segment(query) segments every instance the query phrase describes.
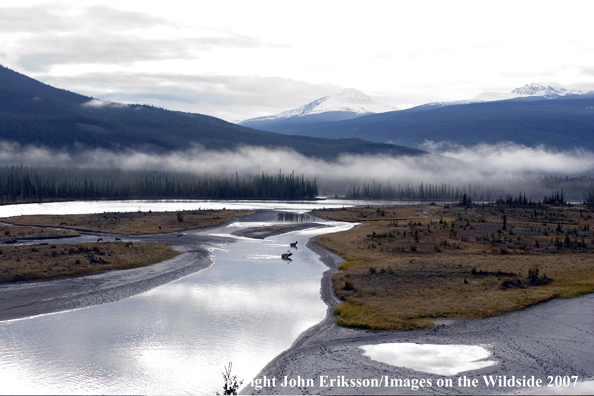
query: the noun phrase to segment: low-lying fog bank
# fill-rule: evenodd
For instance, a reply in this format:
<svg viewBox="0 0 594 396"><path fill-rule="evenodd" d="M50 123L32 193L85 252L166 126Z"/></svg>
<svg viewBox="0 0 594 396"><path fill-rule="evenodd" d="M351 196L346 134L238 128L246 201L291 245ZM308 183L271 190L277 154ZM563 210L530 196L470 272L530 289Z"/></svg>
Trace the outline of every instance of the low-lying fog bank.
<svg viewBox="0 0 594 396"><path fill-rule="evenodd" d="M272 150L260 147L245 147L232 151L209 151L197 146L190 147L186 150L160 154L137 152L114 152L101 149L87 150L83 148L77 153L71 153L32 146L21 146L15 143L0 142L0 164L96 168L144 169L161 170L208 176L254 175L264 173L292 172L310 179L316 178L320 195L344 195L355 186L375 185L417 189L422 185L443 186L466 193L476 200L488 200L509 194L523 193L534 200L538 200L556 190L564 190L566 200L582 201L593 188L594 153L586 150L561 151L543 147L532 148L514 144L482 145L471 147L450 147L440 152L429 152L425 155L392 157L388 156L345 155L332 162L303 156L290 148ZM445 146L428 143L427 147L436 150Z"/></svg>

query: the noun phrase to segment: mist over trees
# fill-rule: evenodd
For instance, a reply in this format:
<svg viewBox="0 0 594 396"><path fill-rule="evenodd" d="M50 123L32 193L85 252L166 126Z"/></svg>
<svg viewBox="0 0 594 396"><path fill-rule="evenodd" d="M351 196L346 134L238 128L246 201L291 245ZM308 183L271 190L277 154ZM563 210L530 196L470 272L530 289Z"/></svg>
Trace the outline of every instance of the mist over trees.
<svg viewBox="0 0 594 396"><path fill-rule="evenodd" d="M465 197L473 202L479 201L496 201L508 205L526 205L541 202L546 204L565 203L569 200L576 202L587 202L594 201L594 178L590 176L564 177L555 176L537 177L504 183L500 181L494 181L490 184L483 183L458 185L450 183L430 184L421 182L417 183L412 182L397 184L393 184L388 181L384 184L375 181L358 184L352 184L346 188L346 198L355 199L410 200L417 200L428 201L432 200L449 201L460 201ZM518 197L514 197L512 191L519 187L525 189ZM321 188L325 187L322 180Z"/></svg>
<svg viewBox="0 0 594 396"><path fill-rule="evenodd" d="M443 183L435 184L421 182L395 183L362 182L358 183L327 175L321 178L279 172L275 174L262 173L204 174L157 170L139 170L115 168L91 168L24 166L0 166L0 203L63 200L118 199L271 199L304 200L316 198L319 194L357 200L432 201L467 202L496 201L506 205L533 205L543 203L554 204L572 202L586 202L594 207L594 178L589 176L571 177L560 177L552 176L521 180L523 191L518 194L510 191L519 191L514 183L470 184Z"/></svg>
<svg viewBox="0 0 594 396"><path fill-rule="evenodd" d="M425 152L414 148L354 139L327 139L299 136L290 136L248 128L206 115L168 110L147 105L129 105L104 101L49 86L0 65L0 140L25 146L32 145L52 150L61 150L73 155L84 150L104 149L122 153L129 149L152 154L161 154L185 150L192 146L200 146L208 150L234 150L243 146L254 146L278 149L289 147L305 156L335 160L341 153L399 155L420 155Z"/></svg>
<svg viewBox="0 0 594 396"><path fill-rule="evenodd" d="M5 203L10 202L35 201L62 199L149 199L174 198L197 199L203 198L214 199L314 199L318 193L316 181L297 176L293 173L270 175L266 173L244 176L236 175L214 177L200 176L189 173L157 171L110 169L13 166L0 167L0 200Z"/></svg>

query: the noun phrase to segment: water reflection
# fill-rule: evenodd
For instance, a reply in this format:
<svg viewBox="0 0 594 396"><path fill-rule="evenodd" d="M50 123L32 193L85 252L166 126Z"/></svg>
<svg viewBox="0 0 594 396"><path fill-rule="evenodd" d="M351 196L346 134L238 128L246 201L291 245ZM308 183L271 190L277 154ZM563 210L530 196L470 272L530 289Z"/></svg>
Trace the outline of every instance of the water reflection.
<svg viewBox="0 0 594 396"><path fill-rule="evenodd" d="M328 199L315 201L272 201L242 200L219 201L213 200L143 200L54 202L40 203L3 205L0 209L0 217L5 217L23 215L29 215L52 214L56 215L112 212L161 211L176 211L206 209L218 210L222 209L251 210L256 209L282 211L310 211L314 209L347 207L359 205L369 206L388 205L424 205L428 202L416 201L378 201Z"/></svg>
<svg viewBox="0 0 594 396"><path fill-rule="evenodd" d="M280 212L276 214L276 221L279 222L303 223L310 223L320 219L308 213L302 213L284 212Z"/></svg>
<svg viewBox="0 0 594 396"><path fill-rule="evenodd" d="M238 238L232 243L214 248L215 262L210 268L128 299L84 309L21 320L0 323L0 377L3 381L0 393L15 394L99 393L110 394L196 394L211 395L222 390L222 369L229 361L233 362L234 373L246 380L255 376L274 357L289 347L299 334L324 318L326 307L319 295L321 275L326 268L313 253L306 249L295 250L291 262L280 260L280 253L286 251L290 242L298 241L303 246L311 234L311 230L306 233L300 231L261 240ZM242 226L235 224L213 231L223 235ZM319 234L351 226L340 223L340 227L320 229Z"/></svg>
<svg viewBox="0 0 594 396"><path fill-rule="evenodd" d="M388 343L384 344L370 345L360 346L365 351L364 355L369 356L371 359L392 365L440 375L454 375L466 371L475 370L490 366L495 365L495 361L486 360L491 354L488 350L481 346L461 345L442 345L403 343Z"/></svg>

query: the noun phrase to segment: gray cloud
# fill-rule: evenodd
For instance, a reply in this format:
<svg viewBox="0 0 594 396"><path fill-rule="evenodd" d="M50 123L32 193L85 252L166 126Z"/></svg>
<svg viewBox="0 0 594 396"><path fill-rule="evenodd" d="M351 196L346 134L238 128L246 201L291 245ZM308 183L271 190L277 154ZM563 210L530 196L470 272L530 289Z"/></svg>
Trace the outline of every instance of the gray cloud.
<svg viewBox="0 0 594 396"><path fill-rule="evenodd" d="M183 59L195 59L202 52L217 48L253 48L276 45L262 42L260 39L235 33L228 29L205 28L206 32L202 36L164 39L142 37L133 29L147 29L162 26L174 29L188 27L176 24L171 21L141 12L124 11L102 6L87 7L78 12L62 6L53 6L49 8L36 7L16 8L6 7L0 8L0 33L24 33L12 39L13 58L26 70L47 72L53 65L68 64L129 64L140 61Z"/></svg>
<svg viewBox="0 0 594 396"><path fill-rule="evenodd" d="M589 78L594 78L594 66L589 65L587 66L580 66L576 68L580 71L580 72L586 76L591 77Z"/></svg>
<svg viewBox="0 0 594 396"><path fill-rule="evenodd" d="M70 28L65 22L64 17L60 15L60 12L56 13L51 12L49 8L41 7L2 7L0 10L0 32L19 33L26 33L31 34L52 32L59 31L66 31ZM64 11L64 8L57 8L56 11Z"/></svg>
<svg viewBox="0 0 594 396"><path fill-rule="evenodd" d="M211 75L154 74L144 73L87 73L75 76L45 76L42 80L47 84L102 99L128 103L144 103L167 108L174 108L178 110L212 115L229 121L240 120L267 114L272 114L299 106L321 97L341 92L343 87L331 84L317 84L279 77Z"/></svg>
<svg viewBox="0 0 594 396"><path fill-rule="evenodd" d="M54 65L73 64L130 64L140 61L178 59L191 59L196 57L194 48L199 51L200 45L197 40L174 40L148 39L137 37L106 34L81 36L74 34L65 35L55 34L47 34L40 37L33 37L22 40L20 44L22 48L26 48L27 53L21 53L20 63L26 70L48 72Z"/></svg>
<svg viewBox="0 0 594 396"><path fill-rule="evenodd" d="M198 59L213 48L238 48L279 47L273 43L266 43L257 38L238 34L227 28L204 28L198 37L164 38L140 37L142 30L161 26L171 30L188 28L171 21L141 12L130 12L102 6L87 7L79 10L57 5L45 7L0 7L0 34L19 33L11 38L10 49L0 53L2 63L51 85L87 95L120 102L149 104L175 110L208 114L231 121L282 111L332 93L339 92L341 88L324 84L309 84L285 78L240 76L194 75L111 72L66 76L53 76L47 72L57 65L95 64L128 66L140 61L167 61L175 59L191 60Z"/></svg>
<svg viewBox="0 0 594 396"><path fill-rule="evenodd" d="M99 34L110 30L121 31L139 28L149 28L159 26L177 26L171 21L145 13L125 11L103 6L92 6L76 11L62 5L57 4L52 5L25 7L0 7L0 32L19 33L25 33L29 35L89 31Z"/></svg>
<svg viewBox="0 0 594 396"><path fill-rule="evenodd" d="M59 33L47 34L22 39L19 46L24 49L20 56L20 64L26 69L32 71L47 71L55 65L74 64L130 64L141 61L183 59L194 59L199 57L202 51L207 51L215 47L255 48L263 45L258 39L237 35L226 37L203 37L179 39L151 39L128 34L116 34L109 32L81 35L74 33L64 35Z"/></svg>

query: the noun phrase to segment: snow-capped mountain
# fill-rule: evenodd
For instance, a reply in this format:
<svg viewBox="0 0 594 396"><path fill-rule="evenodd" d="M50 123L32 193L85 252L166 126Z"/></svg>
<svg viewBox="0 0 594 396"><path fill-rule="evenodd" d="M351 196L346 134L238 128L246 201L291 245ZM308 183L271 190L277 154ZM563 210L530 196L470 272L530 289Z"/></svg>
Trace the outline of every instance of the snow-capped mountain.
<svg viewBox="0 0 594 396"><path fill-rule="evenodd" d="M295 122L306 121L302 118L315 119L316 121L329 120L334 120L355 118L363 115L386 112L396 110L389 106L374 103L369 96L355 89L349 88L338 94L320 98L298 108L282 112L274 115L254 118L238 122L238 124L251 126L257 124L281 121L297 117Z"/></svg>
<svg viewBox="0 0 594 396"><path fill-rule="evenodd" d="M488 102L520 98L539 97L543 97L547 99L553 99L570 95L594 95L594 83L580 83L563 86L557 83L551 82L539 82L524 85L523 87L516 88L509 92L484 92L473 98L459 101L433 102L418 106L418 108L445 107L443 106L461 105L484 102Z"/></svg>
<svg viewBox="0 0 594 396"><path fill-rule="evenodd" d="M487 92L483 93L472 99L472 101L487 101L502 100L534 96L552 99L562 96L573 95L594 95L594 83L579 83L565 86L552 82L539 82L524 85L523 87L516 88L509 93Z"/></svg>
<svg viewBox="0 0 594 396"><path fill-rule="evenodd" d="M568 90L559 84L555 83L532 83L519 88L517 88L511 91L512 94L516 94L522 96L541 96L564 95Z"/></svg>

